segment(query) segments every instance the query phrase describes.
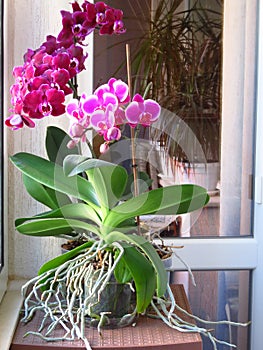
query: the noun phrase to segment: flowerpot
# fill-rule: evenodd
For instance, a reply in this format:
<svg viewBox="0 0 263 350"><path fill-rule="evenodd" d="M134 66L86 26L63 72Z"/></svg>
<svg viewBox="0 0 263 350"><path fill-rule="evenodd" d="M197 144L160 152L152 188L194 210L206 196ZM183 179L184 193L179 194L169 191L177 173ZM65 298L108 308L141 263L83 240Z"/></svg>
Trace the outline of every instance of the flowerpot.
<svg viewBox="0 0 263 350"><path fill-rule="evenodd" d="M136 316L135 309L135 297L131 289L130 284L120 283L116 282L113 277L106 285L101 292L98 289L89 299L89 304L87 308L86 323L92 327L97 327L100 322L100 328L108 329L125 327L130 325L134 320ZM91 279L86 282L85 288L86 298L92 289L95 282L96 284L96 279Z"/></svg>
<svg viewBox="0 0 263 350"><path fill-rule="evenodd" d="M182 162L174 161L170 158L168 156L164 156L163 152L160 152L161 171L158 175L160 179L160 184L172 185L176 184L189 183L195 184L201 186L205 188L210 192L216 191L220 176L220 162L197 163L191 164L186 162Z"/></svg>
<svg viewBox="0 0 263 350"><path fill-rule="evenodd" d="M192 168L191 169L190 178L192 183L199 185L205 188L209 191L214 191L216 190L220 175L220 163L218 162L212 162L210 163L204 163L194 164Z"/></svg>

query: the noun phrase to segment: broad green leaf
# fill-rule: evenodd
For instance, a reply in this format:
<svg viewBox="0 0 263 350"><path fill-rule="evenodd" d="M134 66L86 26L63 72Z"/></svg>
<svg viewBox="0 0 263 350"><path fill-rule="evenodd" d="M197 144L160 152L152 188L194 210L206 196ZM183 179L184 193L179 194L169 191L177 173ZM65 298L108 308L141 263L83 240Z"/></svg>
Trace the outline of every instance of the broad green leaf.
<svg viewBox="0 0 263 350"><path fill-rule="evenodd" d="M38 182L31 178L26 175L23 175L23 180L25 187L27 191L34 199L52 209L55 209L63 205L71 203L71 201L67 195L63 194L52 189Z"/></svg>
<svg viewBox="0 0 263 350"><path fill-rule="evenodd" d="M74 149L70 149L66 146L71 139L69 135L61 129L55 126L48 126L47 128L46 139L46 148L47 154L50 160L51 161L58 164L62 166L63 165L63 161L66 156L72 154L78 154L78 147L72 148Z"/></svg>
<svg viewBox="0 0 263 350"><path fill-rule="evenodd" d="M61 265L67 261L75 257L86 249L91 247L94 242L92 241L88 241L80 246L73 249L63 254L58 256L55 258L51 260L50 260L43 265L41 267L38 272L38 275L42 275L41 274L57 267Z"/></svg>
<svg viewBox="0 0 263 350"><path fill-rule="evenodd" d="M186 184L184 185L177 185L160 188L144 193L136 197L130 199L111 210L104 221L104 227L105 231L109 232L121 222L129 218L147 214L170 215L181 214L193 211L201 208L208 202L209 198L205 189L199 186Z"/></svg>
<svg viewBox="0 0 263 350"><path fill-rule="evenodd" d="M92 184L95 190L100 202L102 207L106 207L105 208L106 215L108 212L108 210L113 208L119 201L123 193L126 186L127 178L127 171L122 167L113 165L111 166L95 168L87 170L87 173L89 180Z"/></svg>
<svg viewBox="0 0 263 350"><path fill-rule="evenodd" d="M99 199L101 205L104 209L105 214L119 201L126 187L127 179L128 176L126 170L122 167L102 160L96 159L91 159L86 157L80 156L67 156L64 162L64 170L67 175L70 176L85 172L87 173L89 180L92 184L94 188Z"/></svg>
<svg viewBox="0 0 263 350"><path fill-rule="evenodd" d="M118 230L118 231L125 232L127 233L132 231L133 233L134 231L134 230L137 226L136 220L134 218L130 218L122 222L117 226Z"/></svg>
<svg viewBox="0 0 263 350"><path fill-rule="evenodd" d="M113 166L113 163L108 162L103 160L91 158L85 157L87 156L75 155L68 155L70 156L65 157L63 164L64 171L67 176L71 176L79 174L85 172L90 169L100 167L109 166Z"/></svg>
<svg viewBox="0 0 263 350"><path fill-rule="evenodd" d="M34 217L22 218L16 219L15 223L17 227L18 226L27 221L31 221L36 220L50 218L67 218L72 219L89 220L95 222L98 226L102 223L98 215L94 209L86 204L82 203L71 203L71 204L63 206L54 210L46 212L33 216Z"/></svg>
<svg viewBox="0 0 263 350"><path fill-rule="evenodd" d="M121 257L120 261L119 261L114 270L114 274L115 278L118 283L127 283L131 281L132 279L132 275L130 271L125 263L124 259ZM116 259L119 254L119 251L116 250L114 259Z"/></svg>
<svg viewBox="0 0 263 350"><path fill-rule="evenodd" d="M84 201L88 203L94 207L98 206L98 203L95 191L93 187L90 182L83 178L77 175L76 176L68 177L64 174L63 169L60 165L51 162L43 158L27 153L18 153L10 158L14 165L23 173L34 180L42 184L55 190Z"/></svg>
<svg viewBox="0 0 263 350"><path fill-rule="evenodd" d="M138 247L148 258L150 260L151 264L154 268L156 274L157 280L157 296L163 296L166 290L167 286L167 273L164 267L164 265L156 251L150 242L145 239L144 237L135 235L126 235L118 231L114 231L108 234L106 238L106 242L110 244L116 241L121 241L131 243Z"/></svg>
<svg viewBox="0 0 263 350"><path fill-rule="evenodd" d="M138 187L138 192L139 194L144 192L147 191L152 183L152 179L149 178L148 174L144 172L138 171L137 173L137 177L138 183L137 181ZM134 176L133 174L129 174L125 190L123 194L121 199L124 200L126 200L133 197L134 189Z"/></svg>
<svg viewBox="0 0 263 350"><path fill-rule="evenodd" d="M82 245L71 250L47 262L39 269L38 274L38 275L42 275L44 273L48 271L56 268L60 266L71 259L75 258L75 257L86 249L91 247L93 243L92 241L88 241L87 243L82 244ZM50 287L47 285L41 289L46 290ZM44 278L41 282L43 283L45 282Z"/></svg>
<svg viewBox="0 0 263 350"><path fill-rule="evenodd" d="M77 219L52 218L47 219L39 219L31 221L27 221L16 227L19 232L26 235L35 236L54 236L71 234L73 230L77 232L82 231L90 231L94 233L100 237L100 234L98 230L95 226Z"/></svg>
<svg viewBox="0 0 263 350"><path fill-rule="evenodd" d="M153 267L149 260L140 252L134 247L129 246L125 244L121 243L124 249L124 253L122 257L132 276L136 287L136 304L138 313L143 313L150 303L155 293L156 287L156 275Z"/></svg>

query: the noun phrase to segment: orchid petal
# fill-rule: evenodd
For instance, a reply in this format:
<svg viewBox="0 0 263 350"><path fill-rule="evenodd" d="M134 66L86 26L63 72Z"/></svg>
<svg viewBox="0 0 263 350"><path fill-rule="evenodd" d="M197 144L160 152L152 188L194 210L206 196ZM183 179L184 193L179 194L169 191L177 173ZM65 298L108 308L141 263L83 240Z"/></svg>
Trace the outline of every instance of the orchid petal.
<svg viewBox="0 0 263 350"><path fill-rule="evenodd" d="M83 107L82 107L84 111L88 114L92 114L99 105L99 101L97 96L95 95L91 95L88 97L86 97L85 101L83 103Z"/></svg>
<svg viewBox="0 0 263 350"><path fill-rule="evenodd" d="M138 124L141 118L141 114L142 112L140 104L136 102L131 102L127 108L126 109L125 113L127 121L132 124Z"/></svg>
<svg viewBox="0 0 263 350"><path fill-rule="evenodd" d="M67 114L69 114L71 116L75 117L74 112L77 111L78 111L79 107L79 101L77 99L73 99L72 101L71 99L71 102L67 104L66 109Z"/></svg>
<svg viewBox="0 0 263 350"><path fill-rule="evenodd" d="M109 128L106 134L106 137L107 141L119 140L121 137L121 131L116 127L112 127L110 128Z"/></svg>
<svg viewBox="0 0 263 350"><path fill-rule="evenodd" d="M104 93L103 96L103 105L106 106L110 104L113 106L117 106L118 104L118 100L116 96L111 93Z"/></svg>
<svg viewBox="0 0 263 350"><path fill-rule="evenodd" d="M91 116L90 121L91 126L92 126L96 129L100 129L101 122L102 124L103 122L105 126L105 112L103 110L99 109L95 111L94 112Z"/></svg>
<svg viewBox="0 0 263 350"><path fill-rule="evenodd" d="M100 86L94 91L94 94L100 97L101 96L105 93L108 92L110 92L110 88L108 84L104 84Z"/></svg>
<svg viewBox="0 0 263 350"><path fill-rule="evenodd" d="M128 85L121 80L117 80L113 83L113 87L117 97L118 97L119 101L121 102L125 101L127 97L129 92L129 88Z"/></svg>
<svg viewBox="0 0 263 350"><path fill-rule="evenodd" d="M157 120L160 115L161 109L160 105L155 101L151 99L148 99L144 101L145 111L145 113L147 113L151 114L151 120L152 122Z"/></svg>
<svg viewBox="0 0 263 350"><path fill-rule="evenodd" d="M144 101L143 97L139 94L138 93L134 95L136 96L133 97L133 101L140 103L143 103Z"/></svg>
<svg viewBox="0 0 263 350"><path fill-rule="evenodd" d="M46 91L47 100L53 105L57 105L63 103L65 100L65 96L63 91L61 90L54 89L50 89Z"/></svg>

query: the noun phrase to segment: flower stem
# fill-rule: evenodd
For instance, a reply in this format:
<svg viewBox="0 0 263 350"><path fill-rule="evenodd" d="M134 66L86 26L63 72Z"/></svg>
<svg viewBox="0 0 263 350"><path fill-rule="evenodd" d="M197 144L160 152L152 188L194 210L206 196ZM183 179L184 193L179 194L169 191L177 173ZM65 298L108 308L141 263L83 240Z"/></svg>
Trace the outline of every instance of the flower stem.
<svg viewBox="0 0 263 350"><path fill-rule="evenodd" d="M130 127L131 135L131 146L132 166L134 182L134 195L138 197L139 192L138 188L137 169L136 159L135 142L135 132L134 128ZM128 84L130 95L132 92L131 71L130 49L130 48L129 44L126 44L126 52L127 68ZM136 218L137 224L138 234L140 234L140 218L138 215Z"/></svg>

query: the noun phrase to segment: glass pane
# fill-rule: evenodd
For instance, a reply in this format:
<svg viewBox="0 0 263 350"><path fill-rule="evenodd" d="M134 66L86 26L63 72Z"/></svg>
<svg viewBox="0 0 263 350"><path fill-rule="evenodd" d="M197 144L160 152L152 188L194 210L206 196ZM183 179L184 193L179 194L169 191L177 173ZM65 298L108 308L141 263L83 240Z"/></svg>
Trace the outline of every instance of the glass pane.
<svg viewBox="0 0 263 350"><path fill-rule="evenodd" d="M147 90L147 97L158 100L162 107L161 117L154 125L150 134L137 133L144 139L137 139L137 154L139 170L147 170L153 181L152 187L164 186L180 183L195 183L207 188L211 198L206 208L200 212L174 218L168 227L159 227L163 237L183 236L187 237L206 236L244 236L251 235L251 227L253 171L254 94L255 90L256 21L251 22L250 27L246 23L246 8L238 23L223 23L224 11L224 0L210 0L185 1L169 0L157 0L133 3L114 0L114 5L123 9L127 26L126 41L131 47L132 88L143 95L150 83L151 88ZM94 87L114 76L127 80L125 45L123 38L113 37L99 37L95 39ZM130 160L130 150L128 145L125 161L129 168ZM240 58L237 65L236 57ZM113 157L112 161L119 161Z"/></svg>
<svg viewBox="0 0 263 350"><path fill-rule="evenodd" d="M172 283L183 284L192 310L193 314L209 321L218 320L229 320L237 322L247 322L250 316L249 312L250 298L249 292L250 280L250 271L241 270L243 271L193 271L196 287L192 283L187 272L173 272L171 276ZM208 329L215 328L215 336L219 339L227 341L237 345L238 350L249 350L248 341L249 327L237 327L225 325L207 325ZM203 349L208 350L213 350L213 346L205 336L203 339ZM218 350L227 350L229 347L222 345L218 345Z"/></svg>

